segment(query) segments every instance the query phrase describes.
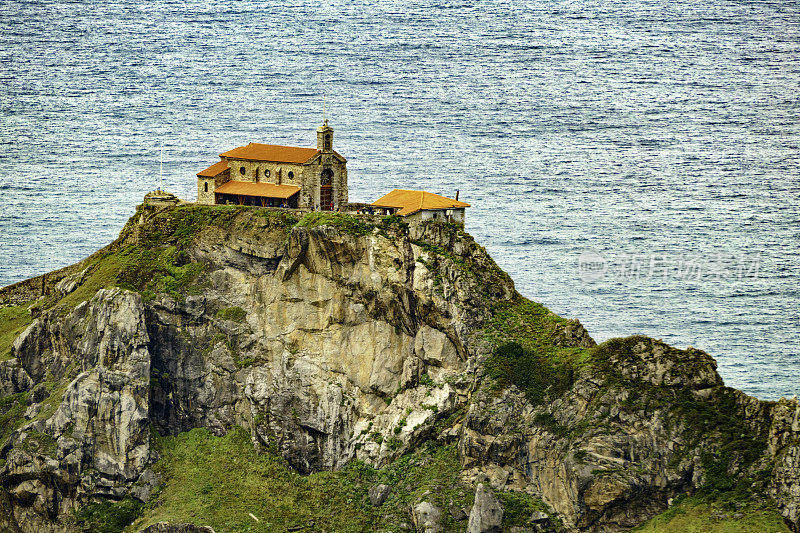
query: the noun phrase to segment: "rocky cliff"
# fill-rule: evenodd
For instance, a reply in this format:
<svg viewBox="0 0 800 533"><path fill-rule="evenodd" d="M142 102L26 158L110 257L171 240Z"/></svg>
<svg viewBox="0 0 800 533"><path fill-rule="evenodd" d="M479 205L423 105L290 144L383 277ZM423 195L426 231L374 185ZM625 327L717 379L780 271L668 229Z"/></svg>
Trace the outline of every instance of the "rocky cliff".
<svg viewBox="0 0 800 533"><path fill-rule="evenodd" d="M635 526L668 508L672 499L691 492L774 505L794 532L800 527L800 408L797 401L763 402L724 386L712 358L697 349L677 350L651 338L633 337L596 345L577 321L565 320L516 294L512 281L472 239L457 226L435 223L408 225L397 219L313 213L300 220L282 212L226 207L141 207L114 243L76 266L0 291L11 346L0 345L0 511L0 530L61 532L79 529L74 511L96 501L148 501L162 483L153 437L208 427L216 436L244 427L258 451L280 454L291 468L303 474L343 468L355 460L380 469L426 444L455 445L471 508L455 511L434 492L422 496L407 509L407 523L361 523L362 530L412 528L422 531L511 531L503 512L506 495L521 494L540 503L542 509L515 530L617 531Z"/></svg>

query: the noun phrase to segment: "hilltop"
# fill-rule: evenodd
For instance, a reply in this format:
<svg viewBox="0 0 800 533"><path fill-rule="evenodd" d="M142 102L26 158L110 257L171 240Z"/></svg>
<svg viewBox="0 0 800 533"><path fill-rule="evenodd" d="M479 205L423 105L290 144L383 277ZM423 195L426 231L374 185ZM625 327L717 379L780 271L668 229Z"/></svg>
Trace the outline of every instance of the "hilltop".
<svg viewBox="0 0 800 533"><path fill-rule="evenodd" d="M301 217L287 211L227 206L141 206L113 243L75 265L0 290L0 529L19 531L140 531L161 522L211 526L217 531L617 531L644 525L645 532L692 527L702 530L798 531L800 524L800 407L797 400L761 401L724 386L711 356L697 349L678 350L655 339L637 336L596 344L577 320L567 320L518 294L511 279L459 225L432 221L407 225L401 218L314 212Z"/></svg>

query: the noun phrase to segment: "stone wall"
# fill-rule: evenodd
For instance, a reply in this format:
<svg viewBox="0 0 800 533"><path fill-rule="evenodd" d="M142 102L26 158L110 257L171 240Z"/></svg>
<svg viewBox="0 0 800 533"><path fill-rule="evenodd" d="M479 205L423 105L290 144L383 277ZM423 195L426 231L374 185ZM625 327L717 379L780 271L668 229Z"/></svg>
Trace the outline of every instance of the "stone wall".
<svg viewBox="0 0 800 533"><path fill-rule="evenodd" d="M320 180L324 165L320 157L312 164L306 166L302 178L300 206L319 209L320 205ZM345 207L348 202L348 192L346 163L341 162L333 156L329 164L334 174L333 179L333 189L332 196L335 210Z"/></svg>
<svg viewBox="0 0 800 533"><path fill-rule="evenodd" d="M202 204L215 204L215 199L214 193L215 187L215 179L208 177L198 177L198 186L197 203Z"/></svg>
<svg viewBox="0 0 800 533"><path fill-rule="evenodd" d="M302 177L305 166L300 164L258 161L239 160L229 159L228 163L230 171L230 179L238 181L260 182L269 183L302 186ZM265 171L269 172L269 176L265 177Z"/></svg>
<svg viewBox="0 0 800 533"><path fill-rule="evenodd" d="M215 204L215 189L230 180L230 166L228 170L224 171L215 177L198 177L198 199L197 203L211 205ZM206 192L206 184L208 189Z"/></svg>
<svg viewBox="0 0 800 533"><path fill-rule="evenodd" d="M465 220L465 208L456 208L458 209L438 210L423 210L406 217L407 221L412 222L431 220L445 220L463 224ZM452 215L448 218L447 211L451 211Z"/></svg>

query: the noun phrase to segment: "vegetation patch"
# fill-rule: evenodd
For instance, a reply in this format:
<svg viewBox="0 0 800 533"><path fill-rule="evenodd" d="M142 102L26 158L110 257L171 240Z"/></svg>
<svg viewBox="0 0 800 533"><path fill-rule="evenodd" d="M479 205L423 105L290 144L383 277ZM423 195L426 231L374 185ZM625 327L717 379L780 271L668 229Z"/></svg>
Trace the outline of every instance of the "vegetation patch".
<svg viewBox="0 0 800 533"><path fill-rule="evenodd" d="M460 481L461 468L455 444L440 446L428 441L385 467L375 471L364 464L361 468L370 473L364 478L376 483L384 483L393 487L387 500L379 509L379 514L376 519L374 530L397 530L400 523L409 521L408 510L415 504L424 499L437 506L442 512L442 524L446 531L462 530L467 526L465 521L456 521L448 510L452 507L464 510L468 514L473 502L474 489Z"/></svg>
<svg viewBox="0 0 800 533"><path fill-rule="evenodd" d="M182 299L198 276L205 268L203 264L190 262L185 252L178 250L176 246L167 246L160 248L147 248L134 245L126 248L117 253L121 261L121 266L116 281L118 286L141 293L146 297L151 298L157 293L166 293L177 299Z"/></svg>
<svg viewBox="0 0 800 533"><path fill-rule="evenodd" d="M0 361L9 359L12 345L14 341L25 329L33 320L28 308L29 304L23 304L23 305L0 307Z"/></svg>
<svg viewBox="0 0 800 533"><path fill-rule="evenodd" d="M23 448L30 452L45 455L51 457L55 457L57 444L54 438L47 434L36 431L30 430L23 444Z"/></svg>
<svg viewBox="0 0 800 533"><path fill-rule="evenodd" d="M80 531L96 533L120 533L140 515L144 504L127 497L119 502L105 500L87 504L75 511L74 516L75 523Z"/></svg>
<svg viewBox="0 0 800 533"><path fill-rule="evenodd" d="M160 231L152 233L149 238L162 242L174 241L183 246L190 244L194 239L199 231L208 226L213 225L220 227L228 227L238 215L246 211L247 207L235 206L211 205L207 206L193 205L177 206L169 210L167 216L161 218Z"/></svg>
<svg viewBox="0 0 800 533"><path fill-rule="evenodd" d="M557 516L553 515L545 503L541 500L523 492L510 491L506 492L496 492L495 494L501 502L504 510L503 525L504 530L515 526L526 527L530 527L530 519L534 512L540 512L550 515L550 520L555 529L559 530L563 527L563 523Z"/></svg>
<svg viewBox="0 0 800 533"><path fill-rule="evenodd" d="M245 310L238 306L234 306L219 310L215 316L223 320L227 320L237 322L243 322L245 319L247 314Z"/></svg>
<svg viewBox="0 0 800 533"><path fill-rule="evenodd" d="M47 299L44 307L50 307L56 303L62 306L65 313L84 301L90 300L99 290L115 286L116 274L122 266L118 256L114 252L105 251L86 265L87 272L82 282L75 290L59 299L57 294L50 295Z"/></svg>
<svg viewBox="0 0 800 533"><path fill-rule="evenodd" d="M30 404L29 393L25 392L14 394L0 398L0 445L4 444L15 430L19 427L24 419L23 416L27 408Z"/></svg>
<svg viewBox="0 0 800 533"><path fill-rule="evenodd" d="M530 349L553 346L552 336L557 326L566 322L563 318L551 312L544 306L516 294L513 299L497 303L492 310L492 316L484 331L484 337L496 346L510 342L514 342ZM565 359L575 359L575 355L585 356L584 350L579 348L563 348L565 354L570 354Z"/></svg>
<svg viewBox="0 0 800 533"><path fill-rule="evenodd" d="M668 510L634 530L643 533L672 533L678 531L686 533L789 533L789 529L778 512L766 506L753 503L735 509L696 497L679 497Z"/></svg>
<svg viewBox="0 0 800 533"><path fill-rule="evenodd" d="M288 528L299 527L314 531L320 530L350 532L371 531L372 509L358 470L352 468L342 473L326 472L305 477L295 472L273 453L261 454L256 453L248 432L241 428L236 428L223 437L215 437L206 429L197 429L172 437L153 437L161 459L155 467L165 478L157 499L147 506L143 517L134 526L136 531L159 521L186 522L210 526L219 532L243 531L262 532L284 531Z"/></svg>
<svg viewBox="0 0 800 533"><path fill-rule="evenodd" d="M270 209L257 209L255 212L257 216L268 220L275 225L285 229L289 229L298 223L299 219L293 212Z"/></svg>
<svg viewBox="0 0 800 533"><path fill-rule="evenodd" d="M333 226L345 233L362 236L371 233L374 226L361 217L344 213L315 211L307 214L295 225L298 227L304 227Z"/></svg>
<svg viewBox="0 0 800 533"><path fill-rule="evenodd" d="M534 424L545 429L551 433L560 437L566 437L569 433L569 429L559 424L555 417L550 412L545 412L536 415L533 420Z"/></svg>
<svg viewBox="0 0 800 533"><path fill-rule="evenodd" d="M409 225L400 215L389 215L387 216L383 216L377 226L383 236L388 237L389 235L388 230L397 230L404 232L408 229Z"/></svg>
<svg viewBox="0 0 800 533"><path fill-rule="evenodd" d="M431 244L421 240L415 240L414 243L426 252L433 257L437 256L445 258L453 263L458 269L467 274L474 275L472 265L462 257L453 254L448 251L439 245ZM426 267L434 270L438 268L437 263L426 263Z"/></svg>
<svg viewBox="0 0 800 533"><path fill-rule="evenodd" d="M208 345L202 352L204 358L208 357L208 356L219 343L224 343L228 350L237 368L243 368L253 366L255 363L255 359L251 357L243 358L236 346L231 340L228 335L221 333L217 333L213 337Z"/></svg>
<svg viewBox="0 0 800 533"><path fill-rule="evenodd" d="M39 405L39 413L29 421L25 419L24 413L31 404L31 391L26 391L0 398L0 447L7 442L12 433L28 422L33 422L50 418L55 412L62 401L64 393L71 379L76 363L72 362L64 371L64 375L58 381L48 372L44 383L49 395ZM28 439L32 439L29 450L55 456L55 443L49 435L33 431L29 435Z"/></svg>
<svg viewBox="0 0 800 533"><path fill-rule="evenodd" d="M567 361L561 361L556 357L551 357L551 351L539 348L527 349L515 342L510 342L496 348L493 353L486 361L485 366L487 373L502 386L515 385L524 392L528 400L535 405L541 403L548 396L558 396L571 388L573 381L573 365ZM548 427L553 425L548 423Z"/></svg>
<svg viewBox="0 0 800 533"><path fill-rule="evenodd" d="M223 437L215 437L206 429L194 429L176 436L162 437L153 432L154 446L162 459L153 467L162 474L164 481L155 498L145 506L142 515L128 531L137 531L158 521L185 522L210 526L219 532L247 531L256 532L284 531L295 527L310 531L360 532L389 530L396 531L401 523L410 521L409 508L424 498L441 509L445 530L464 530L466 521L456 522L447 510L452 506L469 511L472 504L473 488L462 483L456 445L440 446L433 443L424 444L386 467L377 469L356 460L340 471L315 473L304 477L293 470L273 451L257 454L246 429L236 428ZM368 489L379 483L391 485L392 489L385 503L379 507L371 506Z"/></svg>
<svg viewBox="0 0 800 533"><path fill-rule="evenodd" d="M497 303L492 310L492 316L483 332L484 339L495 346L495 350L485 363L486 371L501 386L515 385L524 391L529 401L534 404L540 403L549 395L559 395L571 388L575 373L587 360L587 350L583 348L554 346L552 339L553 333L564 320L540 304L517 295L512 300Z"/></svg>

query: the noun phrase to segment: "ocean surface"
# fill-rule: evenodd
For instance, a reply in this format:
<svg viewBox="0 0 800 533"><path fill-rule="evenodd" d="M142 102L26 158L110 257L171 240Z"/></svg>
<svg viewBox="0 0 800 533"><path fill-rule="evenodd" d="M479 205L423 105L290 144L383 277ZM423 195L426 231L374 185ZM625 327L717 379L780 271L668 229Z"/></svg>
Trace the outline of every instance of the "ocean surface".
<svg viewBox="0 0 800 533"><path fill-rule="evenodd" d="M334 147L348 158L351 201L372 201L393 188L420 188L469 201L467 229L513 277L520 292L564 316L579 318L597 341L633 334L651 335L679 347L694 346L713 354L726 383L765 400L800 393L800 1L629 1L569 0L446 2L284 1L2 1L0 13L0 286L75 262L113 240L145 193L159 186L159 146L164 145L164 188L188 200L196 197L195 174L217 160L220 152L252 141L313 147L324 106L335 132Z"/></svg>

